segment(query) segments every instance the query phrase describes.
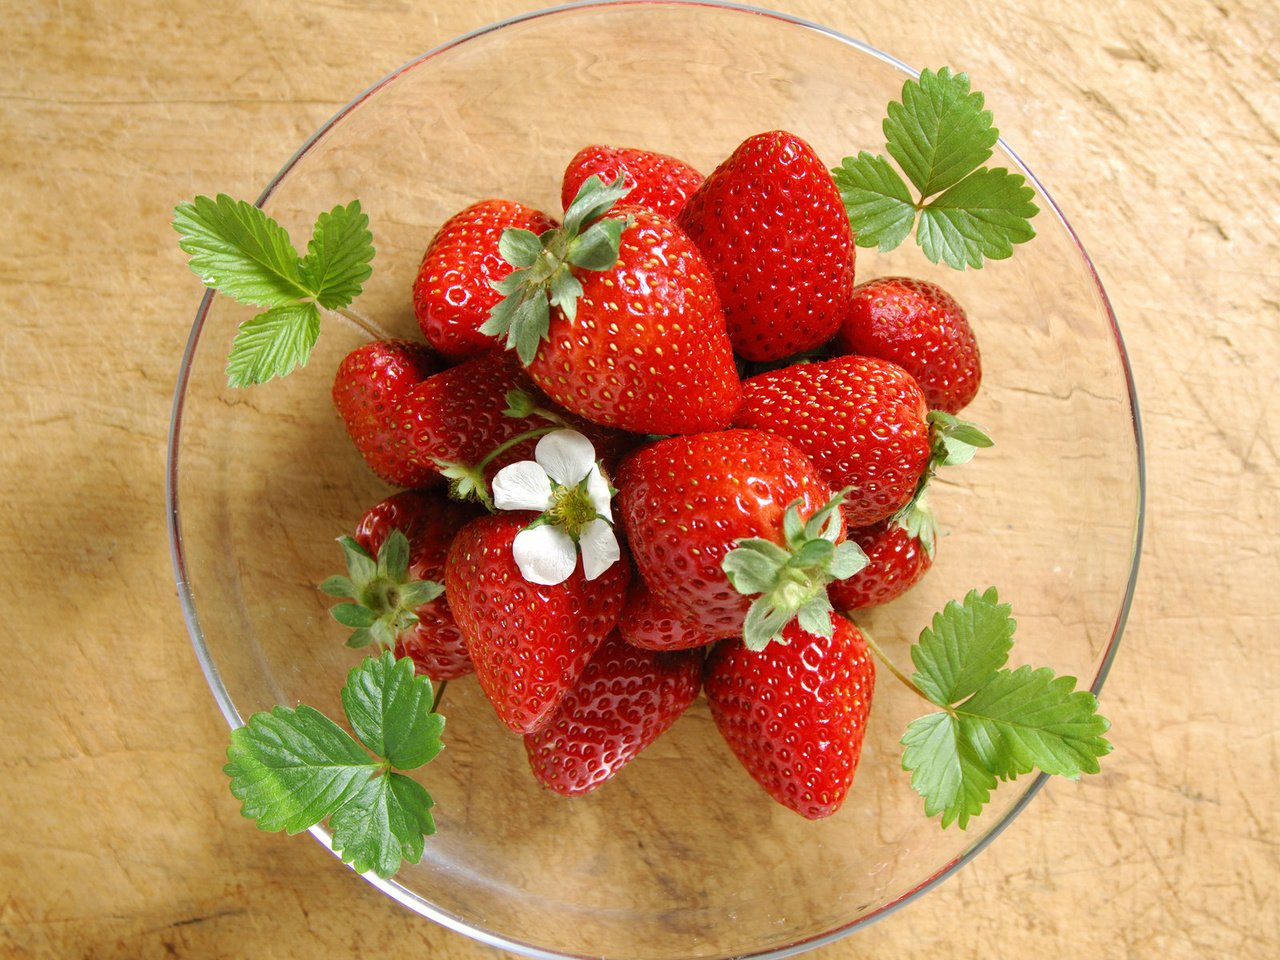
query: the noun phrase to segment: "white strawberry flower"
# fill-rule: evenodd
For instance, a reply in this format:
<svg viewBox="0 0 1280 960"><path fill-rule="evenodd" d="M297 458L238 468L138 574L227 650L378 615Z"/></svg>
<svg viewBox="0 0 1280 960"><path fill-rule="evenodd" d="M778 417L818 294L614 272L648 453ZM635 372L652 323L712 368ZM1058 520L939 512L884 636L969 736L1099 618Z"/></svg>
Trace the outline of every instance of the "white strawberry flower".
<svg viewBox="0 0 1280 960"><path fill-rule="evenodd" d="M620 558L620 548L612 527L611 488L601 472L592 443L576 430L562 429L543 435L535 449L535 460L517 462L503 468L494 476L491 486L494 506L500 510L539 511L539 518L515 536L512 553L524 579L547 586L561 583L574 573L580 551L586 580L595 580Z"/></svg>

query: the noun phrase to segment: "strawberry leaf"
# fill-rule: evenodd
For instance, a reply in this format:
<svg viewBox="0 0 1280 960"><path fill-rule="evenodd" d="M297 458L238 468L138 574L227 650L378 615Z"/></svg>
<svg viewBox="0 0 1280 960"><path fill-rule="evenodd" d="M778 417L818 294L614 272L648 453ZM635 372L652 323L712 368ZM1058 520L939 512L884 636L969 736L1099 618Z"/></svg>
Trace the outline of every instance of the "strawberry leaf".
<svg viewBox="0 0 1280 960"><path fill-rule="evenodd" d="M294 304L308 293L300 273L298 255L283 227L252 204L219 193L216 199L200 196L175 208L173 226L180 236L179 247L190 256L189 267L205 284L244 304L262 307L281 307Z"/></svg>
<svg viewBox="0 0 1280 960"><path fill-rule="evenodd" d="M445 718L431 711L434 695L430 678L416 675L412 659L405 657L397 660L389 650L376 660L370 660L350 672L341 695L345 713L354 731L369 750L385 758L398 769L411 770L421 766L435 757L443 747L441 738Z"/></svg>
<svg viewBox="0 0 1280 960"><path fill-rule="evenodd" d="M943 827L957 821L962 829L984 808L998 780L1010 780L1036 769L1074 779L1099 770L1098 759L1112 749L1103 736L1110 723L1097 712L1097 699L1088 690L1076 691L1074 677L1056 677L1050 668L1005 668L1015 626L1008 605L1000 604L994 587L983 593L971 590L961 602L949 602L910 650L917 671L907 684L943 710L911 721L903 738L903 767L912 773L911 785L924 799L927 816L940 814Z"/></svg>
<svg viewBox="0 0 1280 960"><path fill-rule="evenodd" d="M294 710L283 706L251 716L247 725L232 731L224 771L231 779L231 793L242 801L241 814L257 821L260 829L272 832L284 830L293 835L311 827L356 796L378 766L346 732L314 708L302 704Z"/></svg>
<svg viewBox="0 0 1280 960"><path fill-rule="evenodd" d="M1031 240L1036 234L1029 221L1039 210L1032 201L1034 192L1021 175L1011 173L1004 168L984 169L975 172L928 203L922 210L919 231L919 242L927 257L936 263L942 260L958 270L967 265L976 269L982 266L984 259L1005 259L1011 256L1013 245Z"/></svg>
<svg viewBox="0 0 1280 960"><path fill-rule="evenodd" d="M937 706L946 706L967 697L986 684L1005 663L1012 645L1016 622L1010 617L1011 605L999 603L997 591L994 587L980 595L972 589L961 602L949 601L941 612L935 614L931 626L922 631L918 643L912 647L911 654L916 670L913 681Z"/></svg>
<svg viewBox="0 0 1280 960"><path fill-rule="evenodd" d="M225 772L231 779L231 792L242 801L241 814L256 821L261 830L297 833L328 818L336 852L361 872L372 870L385 879L393 875L403 861L418 862L424 851L424 836L434 833L431 797L419 783L392 770L411 769L438 755L444 719L432 711L431 681L414 675L413 661L386 653L380 659L366 658L349 676L342 695L348 721L377 756L372 758L351 735L311 706L301 705L294 709L281 706L251 716L247 725L232 732Z"/></svg>
<svg viewBox="0 0 1280 960"><path fill-rule="evenodd" d="M983 109L984 96L971 90L967 74L955 74L946 66L937 71L924 69L918 79L904 82L901 100L889 103L883 127L887 149L923 196L930 196L960 181L988 159L999 133L992 125L992 114Z"/></svg>
<svg viewBox="0 0 1280 960"><path fill-rule="evenodd" d="M435 833L434 821L430 812L433 802L424 788L415 781L396 773L388 773L366 784L358 798L332 815L333 846L340 858L362 873L372 871L386 880L396 873L403 861L418 863L424 851L424 836Z"/></svg>
<svg viewBox="0 0 1280 960"><path fill-rule="evenodd" d="M857 158L844 157L841 167L833 169L833 179L838 189L854 232L856 245L863 247L876 247L884 253L895 249L909 235L915 223L916 209L907 186L885 158L862 151Z"/></svg>
<svg viewBox="0 0 1280 960"><path fill-rule="evenodd" d="M316 304L308 303L277 306L242 323L233 341L225 370L230 387L239 387L262 383L276 376L285 376L296 367L305 365L318 338L320 318Z"/></svg>
<svg viewBox="0 0 1280 960"><path fill-rule="evenodd" d="M321 306L330 309L346 307L361 293L364 282L373 274L370 264L374 254L368 216L361 211L360 201L356 200L346 206L338 206L318 216L308 248L308 253L299 266L304 284Z"/></svg>

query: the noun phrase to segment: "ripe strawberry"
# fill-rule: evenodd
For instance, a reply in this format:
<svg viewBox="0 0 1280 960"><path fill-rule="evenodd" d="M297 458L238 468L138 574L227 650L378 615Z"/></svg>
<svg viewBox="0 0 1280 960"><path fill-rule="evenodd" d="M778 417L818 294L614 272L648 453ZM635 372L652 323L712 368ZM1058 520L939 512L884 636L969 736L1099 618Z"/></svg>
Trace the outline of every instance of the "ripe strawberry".
<svg viewBox="0 0 1280 960"><path fill-rule="evenodd" d="M713 644L718 637L707 633L698 625L675 611L671 606L660 599L637 577L633 582L618 624L619 633L629 644L644 649L658 651L682 650Z"/></svg>
<svg viewBox="0 0 1280 960"><path fill-rule="evenodd" d="M332 388L332 400L353 442L372 471L387 483L400 487L421 487L440 484L440 479L434 470L413 461L405 440L391 426L390 415L395 406L410 388L443 368L443 362L425 345L404 340L371 341L350 352L339 365Z"/></svg>
<svg viewBox="0 0 1280 960"><path fill-rule="evenodd" d="M798 499L800 517L812 517L831 500L830 490L801 449L785 438L754 430L730 430L721 432L669 438L637 450L623 460L616 477L615 515L621 519L634 561L650 590L686 619L714 637L728 636L740 632L752 600L736 590L720 564L741 538L761 538L787 549L784 515L787 506Z"/></svg>
<svg viewBox="0 0 1280 960"><path fill-rule="evenodd" d="M514 537L538 515L524 511L483 516L469 523L455 536L446 561L445 589L481 686L505 724L519 733L532 732L548 719L579 678L594 653L616 625L632 570L624 557L591 582L586 580L580 566L567 580L554 586L536 585L523 578L512 554Z"/></svg>
<svg viewBox="0 0 1280 960"><path fill-rule="evenodd" d="M357 527L354 539L371 554L377 555L393 530L399 530L409 540L408 575L412 580L443 582L446 555L453 537L465 524L478 515L478 508L450 499L441 492L402 491L378 503L364 514ZM417 621L396 636L395 656L411 656L418 672L436 679L454 679L471 673L473 668L446 597L442 595L414 609Z"/></svg>
<svg viewBox="0 0 1280 960"><path fill-rule="evenodd" d="M875 278L854 288L853 302L833 342L838 352L878 357L895 362L912 374L920 385L930 409L940 409L955 415L976 396L981 382L981 362L976 339L963 309L945 290L926 281L900 277Z"/></svg>
<svg viewBox="0 0 1280 960"><path fill-rule="evenodd" d="M629 206L611 209L624 188L617 184L607 187L592 176L566 212L564 227L538 238L512 230L505 243L520 269L503 288L508 295L483 329L487 333L506 338L541 389L555 401L583 418L638 433L689 433L722 428L729 422L739 398L740 385L715 287L698 250L672 221L648 210Z"/></svg>
<svg viewBox="0 0 1280 960"><path fill-rule="evenodd" d="M698 171L683 161L667 155L635 148L618 148L602 145L590 145L579 151L568 164L562 183L562 206L567 209L588 177L595 174L605 183L612 183L621 175L629 192L625 198L628 204L645 208L671 219L677 216L690 195L700 186L704 179Z"/></svg>
<svg viewBox="0 0 1280 960"><path fill-rule="evenodd" d="M788 357L827 342L848 313L854 278L854 241L847 214L828 169L808 144L786 131L773 131L748 138L711 174L687 203L677 220L701 250L714 277L735 352L746 360L765 361Z"/></svg>
<svg viewBox="0 0 1280 960"><path fill-rule="evenodd" d="M799 364L756 375L743 383L743 399L734 421L736 426L767 430L792 439L812 460L822 478L833 488L850 488L842 509L849 527L863 527L888 517L908 504L931 460L931 438L924 396L914 379L894 363L874 358L849 356L813 363Z"/></svg>
<svg viewBox="0 0 1280 960"><path fill-rule="evenodd" d="M545 786L568 797L592 791L616 773L668 729L696 698L700 689L703 657L700 651L654 652L632 647L615 631L591 658L578 681L546 723L523 740L533 774Z"/></svg>
<svg viewBox="0 0 1280 960"><path fill-rule="evenodd" d="M931 512L922 496L904 518L881 521L870 526L848 532L849 539L857 543L869 559L866 567L847 578L834 581L829 585L829 595L835 610L850 611L882 605L902 595L919 581L931 566L936 542L936 532Z"/></svg>
<svg viewBox="0 0 1280 960"><path fill-rule="evenodd" d="M771 643L760 652L749 651L740 641L724 641L712 650L705 667L704 684L715 724L747 771L776 800L810 820L835 814L846 798L859 759L874 691L875 669L863 637L855 625L840 615L832 615L833 634L829 639L808 633L793 624L784 630L782 641Z"/></svg>
<svg viewBox="0 0 1280 960"><path fill-rule="evenodd" d="M478 357L431 376L406 392L391 418L402 448L411 451L414 461L442 472L447 470L436 462L469 468L477 466L496 449L521 434L551 425L550 421L535 411L512 417L504 413L508 406L507 397L513 389L551 409L549 413L579 428L592 441L600 457L609 458L618 454L630 441L618 432L573 420L544 399L513 355L499 352ZM489 479L503 466L521 460L532 459L537 440L535 435L499 453L483 468L484 479Z"/></svg>
<svg viewBox="0 0 1280 960"><path fill-rule="evenodd" d="M427 246L413 288L414 311L426 339L445 356L456 361L494 350L494 340L477 332L502 296L493 289L492 283L504 279L513 267L500 255L498 247L501 231L512 226L540 233L555 226L554 220L537 210L512 201L491 198L468 207L447 220Z"/></svg>

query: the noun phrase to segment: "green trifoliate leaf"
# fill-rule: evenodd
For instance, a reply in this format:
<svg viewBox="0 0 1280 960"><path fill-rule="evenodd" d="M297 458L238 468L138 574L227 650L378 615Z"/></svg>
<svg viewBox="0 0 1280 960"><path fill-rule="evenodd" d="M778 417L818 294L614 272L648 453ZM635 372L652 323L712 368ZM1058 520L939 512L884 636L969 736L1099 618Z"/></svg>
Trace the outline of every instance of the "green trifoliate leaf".
<svg viewBox="0 0 1280 960"><path fill-rule="evenodd" d="M532 267L537 261L543 249L538 235L526 229L518 228L507 228L502 231L499 240L499 253L509 263L517 267L524 268Z"/></svg>
<svg viewBox="0 0 1280 960"><path fill-rule="evenodd" d="M442 748L443 717L431 711L434 694L429 678L415 674L413 662L408 656L397 660L389 650L377 659L366 659L362 665L350 672L342 692L342 700L348 721L364 745L402 771L414 769L434 758Z"/></svg>
<svg viewBox="0 0 1280 960"><path fill-rule="evenodd" d="M936 705L944 707L968 697L988 682L1005 663L1012 645L1016 623L1010 616L1011 606L1000 603L994 586L981 594L972 589L961 602L951 601L933 618L931 627L924 629L910 653L917 672L911 679Z"/></svg>
<svg viewBox="0 0 1280 960"><path fill-rule="evenodd" d="M889 152L923 196L930 196L960 181L988 159L999 133L992 125L992 114L983 109L983 94L970 91L969 77L944 67L937 71L923 70L918 80L904 82L901 100L889 103L883 128Z"/></svg>
<svg viewBox="0 0 1280 960"><path fill-rule="evenodd" d="M894 249L911 233L917 211L907 186L885 158L862 151L856 158L845 157L841 166L833 170L833 178L844 204L858 247L876 247L884 253Z"/></svg>
<svg viewBox="0 0 1280 960"><path fill-rule="evenodd" d="M1056 677L1051 669L1026 666L1013 670L1002 670L955 710L965 735L986 766L1003 779L1009 779L1037 768L1048 774L1077 779L1084 773L1096 773L1099 769L1098 758L1110 752L1111 744L1102 736L1109 728L1109 722L1097 712L1097 699L1087 690L1075 690L1075 677Z"/></svg>
<svg viewBox="0 0 1280 960"><path fill-rule="evenodd" d="M1013 245L1033 239L1035 232L1029 221L1039 210L1032 201L1034 192L1021 175L1011 173L1004 168L984 169L975 172L928 203L922 210L918 238L923 251L934 262L944 261L954 268L981 267L985 259L1005 259L1011 256Z"/></svg>
<svg viewBox="0 0 1280 960"><path fill-rule="evenodd" d="M345 206L337 206L317 218L306 256L300 264L300 272L305 285L321 306L331 309L346 307L362 292L363 284L372 274L370 263L374 255L368 216L361 210L360 201L356 200Z"/></svg>
<svg viewBox="0 0 1280 960"><path fill-rule="evenodd" d="M435 826L430 811L433 803L427 791L413 780L396 773L388 773L368 783L356 799L332 815L330 823L334 848L344 862L350 863L357 871L363 873L371 870L384 879L392 877L403 862L418 863L424 850L424 835L434 834Z"/></svg>
<svg viewBox="0 0 1280 960"><path fill-rule="evenodd" d="M190 256L189 266L203 283L242 303L262 307L281 307L295 304L309 293L302 280L298 255L286 231L263 211L251 204L219 194L216 199L200 196L175 208L173 226L180 236L179 247Z"/></svg>
<svg viewBox="0 0 1280 960"><path fill-rule="evenodd" d="M226 365L228 384L234 388L262 383L276 376L285 376L295 368L306 364L319 334L320 316L315 303L308 303L277 306L242 323L235 337Z"/></svg>
<svg viewBox="0 0 1280 960"><path fill-rule="evenodd" d="M957 820L961 829L965 828L970 818L979 814L997 785L997 779L981 761L967 739L961 735L958 721L951 714L938 712L911 721L901 742L905 747L902 760L903 768L912 773L911 786L924 798L926 816L942 815L941 824L944 828Z"/></svg>
<svg viewBox="0 0 1280 960"><path fill-rule="evenodd" d="M1012 671L1005 667L1015 626L1008 605L1000 604L994 587L982 594L971 590L961 603L949 603L910 651L917 670L911 683L943 711L913 720L903 738L903 768L912 772L912 786L924 798L927 815L942 814L943 827L957 821L962 828L984 807L998 780L1009 780L1033 770L1074 778L1098 771L1098 759L1112 749L1103 736L1110 723L1097 713L1097 699L1088 691L1075 691L1075 677L1055 677L1051 669L1025 666Z"/></svg>
<svg viewBox="0 0 1280 960"><path fill-rule="evenodd" d="M232 732L224 771L231 779L231 792L242 801L241 814L257 821L260 829L275 832L283 829L292 834L311 827L359 794L378 765L349 734L313 708L303 705L293 709L282 706L251 716L247 725Z"/></svg>

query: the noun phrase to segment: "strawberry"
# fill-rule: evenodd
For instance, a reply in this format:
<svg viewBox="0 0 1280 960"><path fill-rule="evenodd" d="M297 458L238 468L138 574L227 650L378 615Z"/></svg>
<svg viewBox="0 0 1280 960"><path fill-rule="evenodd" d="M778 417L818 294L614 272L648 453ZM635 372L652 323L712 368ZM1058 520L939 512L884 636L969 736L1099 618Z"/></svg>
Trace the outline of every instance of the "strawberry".
<svg viewBox="0 0 1280 960"><path fill-rule="evenodd" d="M534 380L551 399L588 420L639 433L690 433L722 428L729 422L739 397L739 382L715 287L698 250L670 219L638 207L611 208L625 190L618 182L607 188L590 176L566 212L564 227L536 238L529 232L508 231L503 242L518 269L502 288L509 295L494 311L483 332L507 339Z"/></svg>
<svg viewBox="0 0 1280 960"><path fill-rule="evenodd" d="M332 400L354 444L371 470L387 483L400 487L422 487L441 483L438 474L428 466L414 462L405 439L393 429L390 420L391 411L410 388L443 368L443 363L426 345L404 340L371 341L350 352L339 365L332 387Z"/></svg>
<svg viewBox="0 0 1280 960"><path fill-rule="evenodd" d="M900 277L884 277L855 286L852 304L832 344L838 352L879 357L897 363L916 378L930 408L956 414L976 396L981 382L981 363L977 343L963 308L944 289L926 281Z"/></svg>
<svg viewBox="0 0 1280 960"><path fill-rule="evenodd" d="M700 651L658 652L637 649L623 640L616 630L591 658L578 681L544 725L523 738L533 775L547 788L569 797L592 791L614 775L669 728L696 698L700 689L703 658Z"/></svg>
<svg viewBox="0 0 1280 960"><path fill-rule="evenodd" d="M858 544L868 558L867 566L848 578L833 581L828 588L831 601L837 611L850 611L882 605L902 595L919 581L931 566L936 542L936 532L932 514L922 496L905 517L881 521L868 527L848 531L848 538Z"/></svg>
<svg viewBox="0 0 1280 960"><path fill-rule="evenodd" d="M858 627L840 615L831 615L832 634L828 639L805 631L793 623L783 630L782 639L755 653L738 641L723 641L712 650L705 667L704 683L714 723L747 771L776 800L810 820L829 816L837 811L847 795L859 759L874 690L875 668Z"/></svg>
<svg viewBox="0 0 1280 960"><path fill-rule="evenodd" d="M773 131L748 138L711 174L686 204L677 220L701 251L714 277L735 352L746 360L765 361L787 357L826 343L848 313L854 278L854 239L842 200L827 168L808 144L786 131Z"/></svg>
<svg viewBox="0 0 1280 960"><path fill-rule="evenodd" d="M842 529L824 526L832 507L830 490L801 449L786 438L755 430L730 430L722 432L669 438L637 450L623 460L616 477L615 515L621 519L635 564L650 590L682 617L713 637L730 636L743 630L753 603L748 595L758 595L789 616L819 598L826 601L824 586L831 550L816 547L815 563L792 566L778 584L770 580L782 571L770 569L753 588L741 592L722 565L726 557L744 542L763 541L764 560L787 562L811 539L840 540ZM815 528L805 531L801 518L808 518Z"/></svg>
<svg viewBox="0 0 1280 960"><path fill-rule="evenodd" d="M530 733L547 720L574 685L594 653L616 625L632 570L624 558L589 582L579 568L566 581L550 587L524 580L512 554L515 536L538 516L525 511L483 516L470 522L455 536L446 560L445 589L481 686L505 724L518 733Z"/></svg>
<svg viewBox="0 0 1280 960"><path fill-rule="evenodd" d="M719 638L706 632L696 623L678 613L646 587L642 579L637 577L633 580L630 592L619 621L618 629L623 639L634 646L648 650L663 651L680 650L709 645Z"/></svg>
<svg viewBox="0 0 1280 960"><path fill-rule="evenodd" d="M811 458L823 480L834 488L849 488L842 510L850 527L866 526L888 517L909 503L930 463L931 439L924 396L914 379L894 363L874 358L847 356L824 361L790 366L756 375L743 383L743 399L734 420L736 426L767 430L791 439Z"/></svg>
<svg viewBox="0 0 1280 960"><path fill-rule="evenodd" d="M372 555L378 554L392 532L398 529L408 540L408 575L412 580L443 582L446 555L453 537L466 523L477 516L477 508L451 499L439 492L403 491L380 502L366 512L357 526L354 539ZM417 620L396 636L395 656L412 656L417 671L436 679L454 679L471 673L473 668L446 598L442 595L412 610Z"/></svg>
<svg viewBox="0 0 1280 960"><path fill-rule="evenodd" d="M561 198L563 207L567 209L588 177L595 174L605 183L615 182L621 175L628 190L627 203L647 209L672 219L678 215L688 198L703 183L704 177L687 163L667 155L635 148L618 148L602 145L590 145L579 151L570 162L563 177Z"/></svg>
<svg viewBox="0 0 1280 960"><path fill-rule="evenodd" d="M609 460L630 442L618 432L576 422L545 401L538 407L541 394L512 354L490 353L435 374L406 392L391 419L405 449L411 450L416 463L426 465L456 481L465 480L458 494L463 495L509 463L532 458L539 430L546 432L553 423L574 422L592 441L600 455ZM515 417L505 412L514 390L523 403ZM533 435L517 441L526 432Z"/></svg>
<svg viewBox="0 0 1280 960"><path fill-rule="evenodd" d="M499 238L504 229L514 227L540 233L555 226L554 220L537 210L512 201L491 198L468 207L446 221L426 248L413 288L414 311L425 338L442 354L456 361L494 350L493 340L477 332L501 297L491 286L511 273L511 267L499 253Z"/></svg>

